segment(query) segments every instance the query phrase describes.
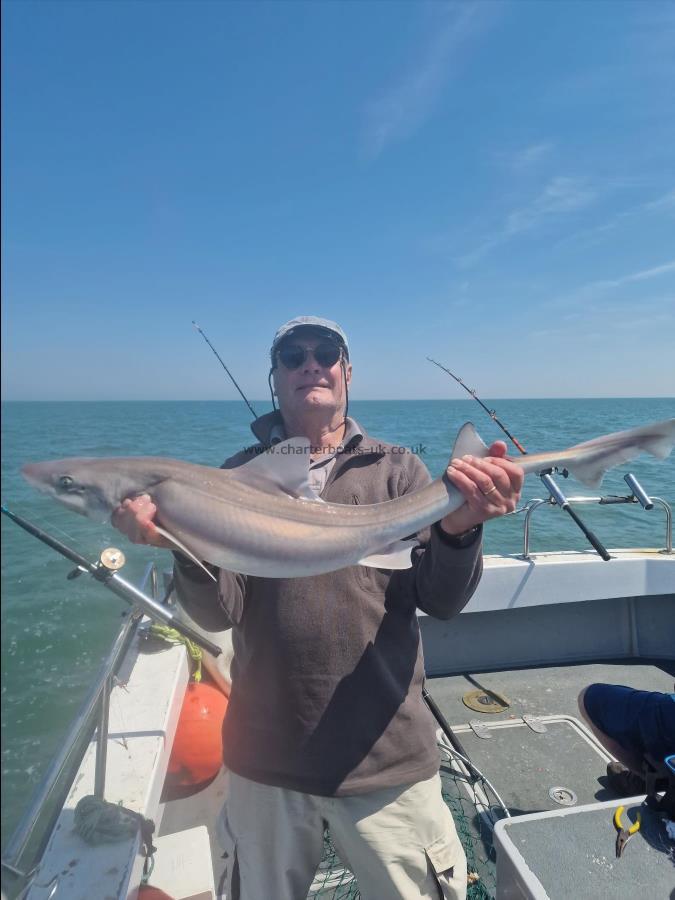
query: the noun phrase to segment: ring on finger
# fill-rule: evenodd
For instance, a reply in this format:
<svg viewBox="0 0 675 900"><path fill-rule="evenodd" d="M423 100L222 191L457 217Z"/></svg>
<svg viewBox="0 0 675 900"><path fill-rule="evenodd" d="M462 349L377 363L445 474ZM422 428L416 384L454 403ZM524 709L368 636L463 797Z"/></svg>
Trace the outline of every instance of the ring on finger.
<svg viewBox="0 0 675 900"><path fill-rule="evenodd" d="M492 493L497 490L497 487L493 484L491 488L490 489L486 491L482 491L483 495L486 496L490 495Z"/></svg>

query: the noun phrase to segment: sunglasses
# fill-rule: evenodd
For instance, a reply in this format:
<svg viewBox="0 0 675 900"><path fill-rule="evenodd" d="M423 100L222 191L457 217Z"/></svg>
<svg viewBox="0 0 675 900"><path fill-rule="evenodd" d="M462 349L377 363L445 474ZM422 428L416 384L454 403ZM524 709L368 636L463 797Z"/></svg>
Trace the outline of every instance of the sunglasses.
<svg viewBox="0 0 675 900"><path fill-rule="evenodd" d="M313 350L299 345L287 345L277 351L278 358L286 369L291 370L297 369L304 364L310 354L321 367L330 368L336 364L342 357L342 348L334 343L325 342L317 345Z"/></svg>

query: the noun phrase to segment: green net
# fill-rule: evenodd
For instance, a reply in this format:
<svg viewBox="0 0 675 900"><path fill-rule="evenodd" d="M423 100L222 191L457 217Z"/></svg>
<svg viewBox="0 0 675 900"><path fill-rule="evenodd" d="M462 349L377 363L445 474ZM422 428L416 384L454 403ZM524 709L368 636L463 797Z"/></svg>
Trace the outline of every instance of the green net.
<svg viewBox="0 0 675 900"><path fill-rule="evenodd" d="M351 900L360 896L355 877L342 863L330 837L327 827L324 832L324 841L323 856L307 898L321 898L321 900Z"/></svg>
<svg viewBox="0 0 675 900"><path fill-rule="evenodd" d="M476 780L470 776L463 766L450 758L445 747L441 747L445 759L440 770L444 800L452 813L455 824L466 855L468 876L467 895L468 900L493 900L496 893L496 859L493 841L493 829L496 822L504 813L498 798L492 794L489 784L480 779ZM323 857L308 896L312 900L349 900L360 897L356 879L342 862L326 829L324 833L324 846Z"/></svg>
<svg viewBox="0 0 675 900"><path fill-rule="evenodd" d="M452 813L458 834L466 855L468 880L467 891L467 900L490 900L496 895L496 856L493 841L493 826L503 812L490 796L488 787L481 782L475 782L457 766L443 763L440 771L444 801Z"/></svg>

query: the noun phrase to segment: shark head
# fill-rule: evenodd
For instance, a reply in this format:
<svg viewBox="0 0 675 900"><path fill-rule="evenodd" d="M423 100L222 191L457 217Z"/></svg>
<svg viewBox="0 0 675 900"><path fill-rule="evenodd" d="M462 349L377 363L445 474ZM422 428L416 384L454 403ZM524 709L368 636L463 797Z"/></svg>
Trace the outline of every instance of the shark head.
<svg viewBox="0 0 675 900"><path fill-rule="evenodd" d="M117 466L111 465L111 460L99 460L91 458L69 458L60 460L25 464L20 471L31 486L55 499L72 511L99 521L106 521L114 509L127 497L132 497L144 492L152 479L139 479L137 472L130 472L122 459Z"/></svg>

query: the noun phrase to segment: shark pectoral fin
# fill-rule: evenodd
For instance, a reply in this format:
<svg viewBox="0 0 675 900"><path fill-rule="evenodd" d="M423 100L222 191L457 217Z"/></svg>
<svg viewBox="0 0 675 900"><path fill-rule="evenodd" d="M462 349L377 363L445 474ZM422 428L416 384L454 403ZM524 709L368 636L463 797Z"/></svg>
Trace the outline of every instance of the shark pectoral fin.
<svg viewBox="0 0 675 900"><path fill-rule="evenodd" d="M179 550L187 556L200 568L216 583L217 579L213 574L194 553L174 536L160 526L155 526L158 533L174 544Z"/></svg>
<svg viewBox="0 0 675 900"><path fill-rule="evenodd" d="M395 542L376 553L367 556L359 560L359 565L384 569L405 569L410 568L412 564L411 557L411 550L418 545L418 541L412 540Z"/></svg>
<svg viewBox="0 0 675 900"><path fill-rule="evenodd" d="M470 422L466 422L460 429L456 438L452 453L450 458L458 459L466 455L471 455L479 458L483 458L487 456L489 452L488 448L476 431L475 426Z"/></svg>
<svg viewBox="0 0 675 900"><path fill-rule="evenodd" d="M249 462L238 468L230 470L231 477L236 480L262 491L274 494L282 493L292 497L321 502L309 484L310 442L306 437L295 437L274 445L267 451L256 456Z"/></svg>

